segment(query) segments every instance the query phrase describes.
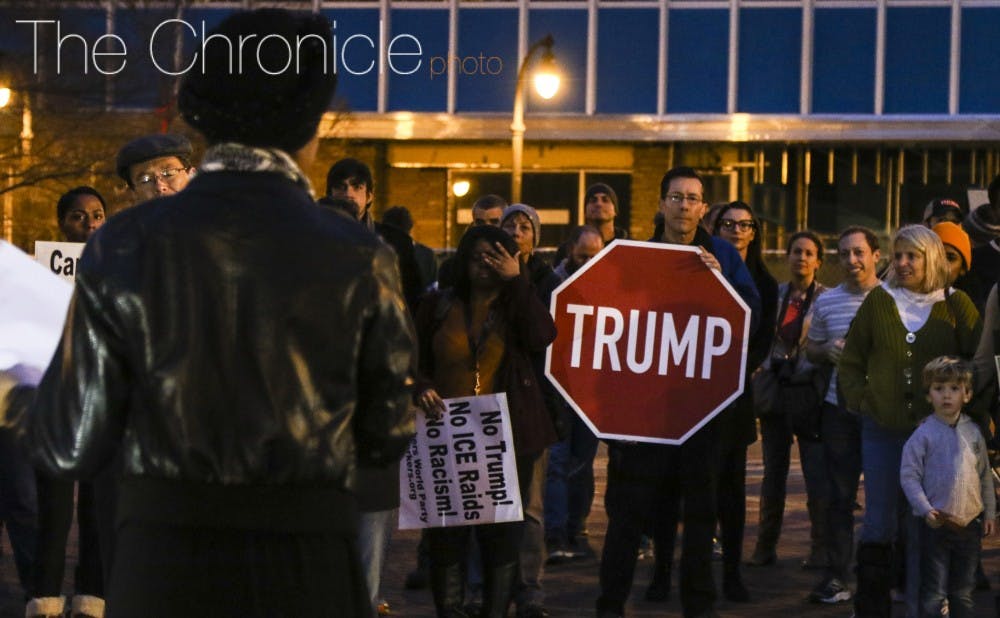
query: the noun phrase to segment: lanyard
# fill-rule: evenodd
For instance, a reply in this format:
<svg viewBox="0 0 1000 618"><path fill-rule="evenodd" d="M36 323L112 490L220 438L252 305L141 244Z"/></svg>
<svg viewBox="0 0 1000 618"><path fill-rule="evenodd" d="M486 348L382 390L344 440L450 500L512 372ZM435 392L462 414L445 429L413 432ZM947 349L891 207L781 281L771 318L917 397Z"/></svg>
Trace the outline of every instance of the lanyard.
<svg viewBox="0 0 1000 618"><path fill-rule="evenodd" d="M478 339L474 339L472 335L472 310L470 306L464 306L464 313L467 341L472 359L472 369L474 373L474 395L478 396L481 392L480 373L480 354L486 340L490 333L495 321L495 312L492 306L490 308L480 330Z"/></svg>

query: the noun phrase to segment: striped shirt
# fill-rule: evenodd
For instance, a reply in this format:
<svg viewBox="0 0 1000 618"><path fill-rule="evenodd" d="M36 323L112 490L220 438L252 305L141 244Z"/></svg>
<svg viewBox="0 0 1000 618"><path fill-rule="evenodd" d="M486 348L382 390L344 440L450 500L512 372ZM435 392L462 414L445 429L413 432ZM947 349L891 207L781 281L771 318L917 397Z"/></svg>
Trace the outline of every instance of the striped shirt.
<svg viewBox="0 0 1000 618"><path fill-rule="evenodd" d="M812 321L807 336L809 341L818 343L845 338L852 321L865 298L870 290L859 292L850 292L843 283L836 287L828 290L814 301L812 309ZM837 372L834 369L825 401L837 406Z"/></svg>

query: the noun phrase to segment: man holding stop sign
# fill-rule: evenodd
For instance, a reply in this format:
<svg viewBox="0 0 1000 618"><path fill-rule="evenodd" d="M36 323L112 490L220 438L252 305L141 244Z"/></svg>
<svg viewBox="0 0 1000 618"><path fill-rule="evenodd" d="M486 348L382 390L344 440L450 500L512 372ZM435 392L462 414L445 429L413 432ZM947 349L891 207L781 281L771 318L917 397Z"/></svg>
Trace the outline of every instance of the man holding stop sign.
<svg viewBox="0 0 1000 618"><path fill-rule="evenodd" d="M684 527L680 582L681 603L685 617L714 616L715 587L711 568L712 542L716 519L715 488L716 476L714 463L718 447L718 420L710 420L684 438L682 444L670 444L609 440L608 476L605 503L608 516L608 527L600 571L601 596L597 600L598 615L603 617L622 616L631 587L641 534L652 530L678 502L682 502ZM663 232L651 241L700 248L698 256L706 267L720 272L756 318L760 308L760 299L749 273L735 248L723 240L709 235L698 225L706 210L703 181L696 171L688 167L677 167L668 171L660 183L660 210L664 216ZM713 375L711 380L734 379L742 386L742 376ZM743 363L726 372L742 371ZM677 273L657 273L661 277L669 277ZM663 401L664 408L670 408L672 401ZM738 336L745 338L748 333L739 331Z"/></svg>

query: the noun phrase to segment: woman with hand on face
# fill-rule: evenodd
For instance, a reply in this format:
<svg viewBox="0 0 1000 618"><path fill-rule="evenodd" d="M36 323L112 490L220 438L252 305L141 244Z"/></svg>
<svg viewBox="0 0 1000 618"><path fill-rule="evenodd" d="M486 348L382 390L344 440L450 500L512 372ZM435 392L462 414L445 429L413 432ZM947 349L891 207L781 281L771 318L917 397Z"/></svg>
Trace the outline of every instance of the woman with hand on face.
<svg viewBox="0 0 1000 618"><path fill-rule="evenodd" d="M812 303L826 288L815 279L823 259L823 242L812 232L807 230L794 233L787 242L786 257L790 275L790 281L780 285L777 293L778 310L773 343L763 369L778 372L782 365L791 363L795 374L810 368L804 353L804 344L808 331L808 314ZM791 448L794 437L791 420L785 411L779 409L760 416L764 474L762 479L758 536L750 564L756 566L770 565L776 561L776 549L782 526ZM825 469L821 443L813 436L799 435L798 441L801 464L807 490L807 504L811 528L811 552L802 564L803 568L824 568L826 563L824 536L826 510ZM818 396L816 415L821 402Z"/></svg>
<svg viewBox="0 0 1000 618"><path fill-rule="evenodd" d="M921 370L930 360L945 354L971 360L983 329L979 314L966 293L948 288L949 269L944 246L935 232L917 224L902 227L893 239L893 259L886 281L871 291L859 309L849 331L838 367L838 379L848 410L860 414L862 462L865 484L864 522L857 554L857 589L855 604L857 615L882 615L890 606L890 587L894 581L892 554L901 514L908 523L914 522L906 501L901 499L900 470L903 445L919 423L932 411L920 383ZM911 535L917 526L907 526L906 587L908 609L915 615L919 573L919 548Z"/></svg>
<svg viewBox="0 0 1000 618"><path fill-rule="evenodd" d="M522 491L531 485L531 473L536 460L556 437L532 364L531 356L540 352L555 338L555 327L546 307L541 303L520 263L517 244L505 231L489 226L471 227L461 239L456 255L456 285L434 293L421 303L416 320L420 349L421 382L415 390L417 403L429 417L440 418L446 411L443 399L506 391L508 399L519 483ZM480 547L483 567L483 616L506 617L517 569L523 522L427 529L431 563L431 585L438 617L461 616L463 606L467 536L474 532Z"/></svg>

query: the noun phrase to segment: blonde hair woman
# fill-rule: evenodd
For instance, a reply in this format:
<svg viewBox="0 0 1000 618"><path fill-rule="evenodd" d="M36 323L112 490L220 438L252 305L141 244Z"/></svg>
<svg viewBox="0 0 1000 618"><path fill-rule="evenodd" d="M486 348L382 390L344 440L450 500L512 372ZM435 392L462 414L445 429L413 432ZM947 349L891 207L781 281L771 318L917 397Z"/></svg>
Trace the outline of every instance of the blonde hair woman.
<svg viewBox="0 0 1000 618"><path fill-rule="evenodd" d="M920 225L903 226L893 239L893 257L887 280L868 294L852 323L838 368L839 380L848 410L861 414L862 467L866 484L864 522L858 550L858 591L854 602L858 615L878 615L890 605L891 557L900 514L906 507L906 500L900 500L899 474L903 445L916 427L931 411L919 381L923 367L932 359L947 354L971 360L983 328L978 311L965 293L947 288L949 269L943 243L934 232ZM907 605L914 610L919 579L918 547L908 538L907 561Z"/></svg>

